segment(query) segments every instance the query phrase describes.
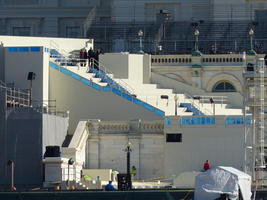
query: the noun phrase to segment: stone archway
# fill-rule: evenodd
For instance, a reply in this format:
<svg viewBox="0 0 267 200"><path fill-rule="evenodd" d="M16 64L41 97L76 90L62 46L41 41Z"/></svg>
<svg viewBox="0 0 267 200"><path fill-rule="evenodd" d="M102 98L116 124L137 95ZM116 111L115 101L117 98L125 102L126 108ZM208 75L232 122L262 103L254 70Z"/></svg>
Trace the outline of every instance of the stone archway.
<svg viewBox="0 0 267 200"><path fill-rule="evenodd" d="M215 85L219 83L220 82L224 82L222 81L228 82L233 85L236 90L236 92L240 92L241 94L242 90L242 84L238 78L231 74L223 73L221 74L219 74L212 77L208 82L206 86L206 91L211 92Z"/></svg>

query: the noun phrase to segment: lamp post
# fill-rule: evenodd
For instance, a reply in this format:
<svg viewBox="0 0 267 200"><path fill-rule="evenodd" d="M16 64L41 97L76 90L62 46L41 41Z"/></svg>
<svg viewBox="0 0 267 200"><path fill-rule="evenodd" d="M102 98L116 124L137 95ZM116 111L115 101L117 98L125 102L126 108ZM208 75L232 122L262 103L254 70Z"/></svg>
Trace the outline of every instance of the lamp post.
<svg viewBox="0 0 267 200"><path fill-rule="evenodd" d="M195 29L194 33L195 39L195 51L198 51L198 38L200 33L198 29Z"/></svg>
<svg viewBox="0 0 267 200"><path fill-rule="evenodd" d="M144 53L143 49L142 40L143 34L144 34L142 30L140 29L138 33L139 39L140 50L139 53L143 54Z"/></svg>
<svg viewBox="0 0 267 200"><path fill-rule="evenodd" d="M68 176L67 185L68 189L70 185L70 165L73 165L74 163L74 161L71 157L68 161Z"/></svg>
<svg viewBox="0 0 267 200"><path fill-rule="evenodd" d="M8 160L7 165L10 166L11 166L11 190L13 191L17 189L14 187L14 161L12 160Z"/></svg>
<svg viewBox="0 0 267 200"><path fill-rule="evenodd" d="M177 116L177 102L178 98L176 93L174 97L175 105L175 116Z"/></svg>
<svg viewBox="0 0 267 200"><path fill-rule="evenodd" d="M250 42L250 50L253 51L253 42L254 30L252 28L249 30Z"/></svg>
<svg viewBox="0 0 267 200"><path fill-rule="evenodd" d="M127 158L126 156L127 162L127 174L129 181L129 188L127 189L131 189L132 185L131 179L130 166L130 154L132 150L131 147L132 145L130 141L128 141L126 145L126 147L124 151L127 153Z"/></svg>

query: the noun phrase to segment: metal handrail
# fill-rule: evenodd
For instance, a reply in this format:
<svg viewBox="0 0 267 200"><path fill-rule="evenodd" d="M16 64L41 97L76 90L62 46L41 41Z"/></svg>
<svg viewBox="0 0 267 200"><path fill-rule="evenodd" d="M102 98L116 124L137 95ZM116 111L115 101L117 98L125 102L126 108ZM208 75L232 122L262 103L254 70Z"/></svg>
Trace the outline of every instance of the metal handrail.
<svg viewBox="0 0 267 200"><path fill-rule="evenodd" d="M198 110L203 111L207 114L213 115L213 113L209 110L203 107L204 106L200 107L200 102L198 106L194 101L193 98L190 94L186 93L183 94L187 97L188 97L189 102L198 109Z"/></svg>
<svg viewBox="0 0 267 200"><path fill-rule="evenodd" d="M30 106L30 91L24 91L20 89L12 88L10 88L6 87L6 96L7 102L8 102L21 105Z"/></svg>
<svg viewBox="0 0 267 200"><path fill-rule="evenodd" d="M107 69L102 63L98 61L93 58L90 59L90 63L94 63L93 64L92 66L89 66L88 61L88 59L75 58L71 58L64 56L59 50L59 56L52 56L50 57L56 59L60 60L60 63L70 63L74 62L75 65L72 66L77 66L77 64L77 63L82 64L80 63L85 63L85 66L88 66L88 70L89 72L89 67L93 67L94 65L98 67L99 69L100 70L104 72L106 76L113 80L116 83L126 90L131 94L134 94L135 92L133 88L131 86L121 79L118 79L114 80L110 75L114 73L112 71ZM78 67L80 67L79 64Z"/></svg>
<svg viewBox="0 0 267 200"><path fill-rule="evenodd" d="M95 66L99 68L99 70L103 71L105 74L107 76L113 80L113 81L121 86L125 89L131 93L129 94L135 94L135 91L131 86L121 79L116 79L116 81L111 77L110 76L111 74L115 74L110 70L106 68L108 67L105 67L102 63L98 61L93 58L91 58L90 61L90 63L93 63L93 65L88 67L92 67Z"/></svg>
<svg viewBox="0 0 267 200"><path fill-rule="evenodd" d="M58 116L65 117L69 117L68 112L69 111L58 111L56 105L56 100L33 100L34 105L33 108L34 109L38 112L39 112L43 114L48 114ZM50 101L55 103L55 105L51 105Z"/></svg>
<svg viewBox="0 0 267 200"><path fill-rule="evenodd" d="M2 81L0 79L0 87L1 85L5 87L6 87L6 84Z"/></svg>

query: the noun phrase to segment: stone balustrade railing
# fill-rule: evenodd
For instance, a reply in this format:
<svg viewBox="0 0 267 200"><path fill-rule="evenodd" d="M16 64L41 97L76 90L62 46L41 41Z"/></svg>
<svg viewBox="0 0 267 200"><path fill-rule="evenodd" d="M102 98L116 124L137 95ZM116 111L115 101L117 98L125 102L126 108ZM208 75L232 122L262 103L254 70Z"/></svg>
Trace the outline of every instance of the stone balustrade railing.
<svg viewBox="0 0 267 200"><path fill-rule="evenodd" d="M204 55L205 54L201 55L200 63L199 64L209 65L210 64L215 64L234 65L242 65L243 61L243 54L220 54ZM192 65L192 55L152 55L151 58L151 65L154 66L164 66L169 65L167 66L187 65ZM260 57L264 57L264 55L257 55Z"/></svg>
<svg viewBox="0 0 267 200"><path fill-rule="evenodd" d="M163 120L157 121L143 121L139 120L133 121L102 121L98 120L100 121L92 121L94 122L89 121L88 127L92 130L94 134L114 134L118 133L122 134L123 133L127 134L136 133L163 133L164 125L164 124Z"/></svg>

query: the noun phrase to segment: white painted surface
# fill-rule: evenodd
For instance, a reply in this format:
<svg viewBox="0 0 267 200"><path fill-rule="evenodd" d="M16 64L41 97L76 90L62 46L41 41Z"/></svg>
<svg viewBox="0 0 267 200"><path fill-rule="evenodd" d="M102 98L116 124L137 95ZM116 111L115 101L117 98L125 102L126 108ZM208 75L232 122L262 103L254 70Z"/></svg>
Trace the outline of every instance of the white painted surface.
<svg viewBox="0 0 267 200"><path fill-rule="evenodd" d="M175 175L187 171L202 171L203 164L206 160L210 161L212 167L219 166L231 166L242 170L244 159L244 150L243 145L244 127L241 125L225 125L224 116L216 116L216 125L179 125L179 118L173 118L171 126L165 126L164 134L171 133L182 133L182 142L165 143L164 147L165 151L164 158L164 174L167 176Z"/></svg>
<svg viewBox="0 0 267 200"><path fill-rule="evenodd" d="M118 96L111 92L105 92L96 90L91 87L84 84L50 67L50 98L56 100L57 104L57 108L60 110L70 110L70 134L73 133L78 123L82 119L91 119L114 120L128 120L141 118L142 119L160 119L161 117L149 111L144 108Z"/></svg>
<svg viewBox="0 0 267 200"><path fill-rule="evenodd" d="M43 162L45 165L45 177L44 186L47 187L52 187L57 183L61 183L68 180L71 181L79 182L80 180L82 166L78 163L75 162L73 165L69 165L69 171L68 168L68 162L69 158L57 157L48 157L43 160Z"/></svg>
<svg viewBox="0 0 267 200"><path fill-rule="evenodd" d="M9 52L7 47L5 50L5 83L14 83L16 87L24 89L30 89L30 82L27 78L29 72L33 72L37 75L34 81L33 79L32 90L32 96L34 100L40 101L48 99L48 75L47 71L49 66L44 66L48 61L44 59L48 59L47 55L45 56L44 48L40 47L40 52Z"/></svg>
<svg viewBox="0 0 267 200"><path fill-rule="evenodd" d="M125 79L127 79L132 82L139 83L143 83L145 79L147 83L147 77L149 77L149 73L148 70L150 70L150 56L145 54L132 54L128 53L124 52L126 53L108 53L101 55L100 56L100 63L101 63L109 70L114 74L114 78ZM143 76L145 75L146 77Z"/></svg>
<svg viewBox="0 0 267 200"><path fill-rule="evenodd" d="M87 168L97 168L102 169L111 168L122 173L126 173L126 153L123 151L128 140L128 137L132 145L131 162L131 166L135 166L137 169L136 179L144 179L156 177L159 177L163 175L163 151L164 153L163 144L163 138L164 138L162 134L132 134L128 135L122 134L98 134L88 138L87 147Z"/></svg>
<svg viewBox="0 0 267 200"><path fill-rule="evenodd" d="M0 36L0 42L4 42L3 43L5 47L12 46L44 46L53 49L59 49L60 51L65 50L63 51L69 52L75 50L79 50L87 46L88 50L91 46L93 49L93 40L91 39L85 39L65 38L45 37L33 37L13 36Z"/></svg>

